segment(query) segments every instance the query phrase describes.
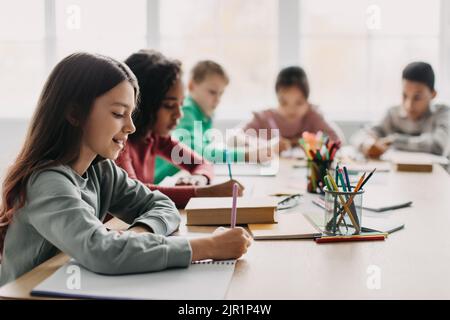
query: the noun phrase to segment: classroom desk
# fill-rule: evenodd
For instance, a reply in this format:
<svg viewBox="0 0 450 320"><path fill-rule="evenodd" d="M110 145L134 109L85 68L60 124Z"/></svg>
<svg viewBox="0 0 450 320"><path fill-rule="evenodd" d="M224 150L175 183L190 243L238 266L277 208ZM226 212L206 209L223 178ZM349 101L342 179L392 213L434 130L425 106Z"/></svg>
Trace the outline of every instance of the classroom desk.
<svg viewBox="0 0 450 320"><path fill-rule="evenodd" d="M414 201L412 207L387 213L403 220L406 228L391 235L384 241L324 244L318 244L310 240L254 241L247 254L238 261L235 272L226 295L226 299L450 299L450 200L450 177L442 167L435 165L432 173L403 173L392 171L367 184L366 193L376 193L381 197L394 197L400 195ZM293 168L294 160L282 159L279 174L275 177L235 177L245 183L253 185L251 194L246 196L269 194L286 191L298 191L305 188L305 168ZM11 298L34 298L29 295L31 289L61 266L69 258L64 254L59 254L13 282L0 288L0 296ZM320 209L310 204L310 200L308 195L297 208L291 209L303 213ZM188 227L181 225L179 233L183 234L193 232L208 232L214 229L209 227ZM113 220L108 223L111 228L120 228L125 226L119 221Z"/></svg>

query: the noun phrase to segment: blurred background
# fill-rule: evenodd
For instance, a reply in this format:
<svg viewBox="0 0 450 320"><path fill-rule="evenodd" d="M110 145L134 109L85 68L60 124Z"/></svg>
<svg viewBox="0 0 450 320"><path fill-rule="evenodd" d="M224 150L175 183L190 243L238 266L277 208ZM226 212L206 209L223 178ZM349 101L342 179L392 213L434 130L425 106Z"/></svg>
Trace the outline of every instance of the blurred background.
<svg viewBox="0 0 450 320"><path fill-rule="evenodd" d="M367 121L376 121L388 107L401 102L401 70L409 61L422 60L431 63L436 73L437 101L448 102L450 97L450 2L443 0L338 0L83 0L0 0L0 133L3 139L1 146L5 152L0 155L0 177L4 166L17 151L29 118L32 114L40 91L47 76L55 64L65 56L76 51L87 51L101 53L123 60L131 53L142 48L153 48L182 61L186 79L190 69L197 60L209 58L221 62L230 75L231 81L216 115L216 123L221 129L251 117L251 111L277 105L273 86L279 68L295 64L305 68L311 83L311 102L319 105L328 118L339 124L347 135Z"/></svg>

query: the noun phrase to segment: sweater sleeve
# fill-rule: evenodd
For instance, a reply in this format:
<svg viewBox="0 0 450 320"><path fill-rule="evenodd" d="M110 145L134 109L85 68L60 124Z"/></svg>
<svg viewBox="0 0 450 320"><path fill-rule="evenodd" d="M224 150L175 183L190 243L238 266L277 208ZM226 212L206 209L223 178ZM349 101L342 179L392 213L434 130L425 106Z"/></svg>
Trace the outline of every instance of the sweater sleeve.
<svg viewBox="0 0 450 320"><path fill-rule="evenodd" d="M113 215L119 218L132 226L137 223L142 223L147 225L153 229L155 234L169 235L178 229L181 219L179 213L175 208L172 201L166 196L157 191L152 192L143 184L138 180L128 178L127 173L110 161L112 176L112 181L107 180L106 183L111 184L112 188L109 211Z"/></svg>
<svg viewBox="0 0 450 320"><path fill-rule="evenodd" d="M351 141L352 145L359 150L362 150L374 144L377 138L382 138L393 132L392 122L390 112L390 110L377 124L360 129L357 133L352 136Z"/></svg>
<svg viewBox="0 0 450 320"><path fill-rule="evenodd" d="M390 109L386 114L382 120L378 123L377 124L370 127L369 132L371 136L375 136L379 138L385 137L390 134L394 132L392 121L392 116L391 114L393 109Z"/></svg>
<svg viewBox="0 0 450 320"><path fill-rule="evenodd" d="M144 233L140 234L129 231L120 234L115 231L108 231L96 215L93 208L81 199L80 191L70 180L61 173L50 171L44 171L37 176L27 189L27 198L29 209L29 223L45 238L60 250L74 258L85 267L94 272L106 274L120 274L156 271L171 267L185 267L189 265L191 258L191 249L187 239L179 237L166 237L162 235L172 232L178 225L180 221L179 214L169 199L158 192L154 193L137 181L127 178L123 171L117 170L114 174L112 194L113 201L110 208L111 212L124 211L120 215L125 221L134 223L139 222L149 225L159 234Z"/></svg>
<svg viewBox="0 0 450 320"><path fill-rule="evenodd" d="M449 109L442 109L436 116L432 131L423 133L417 136L411 136L411 135L395 133L391 135L393 142L393 144L397 149L410 151L425 152L440 155L446 155L449 147L450 135L450 130Z"/></svg>

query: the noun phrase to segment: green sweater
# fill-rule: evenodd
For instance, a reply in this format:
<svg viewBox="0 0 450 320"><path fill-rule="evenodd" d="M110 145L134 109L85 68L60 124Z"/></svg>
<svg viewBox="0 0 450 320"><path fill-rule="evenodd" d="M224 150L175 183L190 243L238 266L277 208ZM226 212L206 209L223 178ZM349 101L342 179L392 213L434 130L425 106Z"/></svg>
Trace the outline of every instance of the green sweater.
<svg viewBox="0 0 450 320"><path fill-rule="evenodd" d="M211 139L206 132L213 127L213 123L212 118L205 115L198 104L195 102L191 96L187 96L184 101L182 109L184 115L172 135L183 143L191 148L208 160L214 163L222 163L226 162L226 150L223 148L216 148L213 144ZM163 180L166 176L171 176L178 172L180 169L161 157L157 157L155 167L155 178L154 182L158 183ZM229 150L230 160L235 161L244 161L245 155L243 149L236 149L234 150Z"/></svg>
<svg viewBox="0 0 450 320"><path fill-rule="evenodd" d="M177 229L180 223L180 216L171 200L158 191L152 191L136 180L130 179L124 171L108 159L90 166L84 176L80 176L68 166L61 165L33 173L27 185L26 205L16 212L6 234L2 262L0 285L10 282L62 251L78 261L81 265L94 272L105 274L123 274L156 271L171 267L186 267L190 264L192 253L188 239L173 236L167 237ZM109 231L102 222L108 212L133 226L137 223L144 224L151 228L155 233L138 233L127 231L121 234L115 231Z"/></svg>

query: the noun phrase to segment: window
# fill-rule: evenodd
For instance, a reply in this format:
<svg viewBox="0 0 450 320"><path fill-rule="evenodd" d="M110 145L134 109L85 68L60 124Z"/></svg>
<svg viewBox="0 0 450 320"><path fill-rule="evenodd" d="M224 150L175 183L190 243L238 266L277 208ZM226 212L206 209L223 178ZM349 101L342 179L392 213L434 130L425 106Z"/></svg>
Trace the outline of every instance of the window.
<svg viewBox="0 0 450 320"><path fill-rule="evenodd" d="M339 1L312 0L301 0L299 10L300 30L299 53L300 64L305 67L311 82L311 100L319 105L331 118L341 120L369 120L380 117L388 107L401 102L401 71L406 64L415 60L422 60L431 63L436 72L437 86L439 90L439 34L440 1L409 1L405 0L391 1L384 0L374 1L349 0Z"/></svg>
<svg viewBox="0 0 450 320"><path fill-rule="evenodd" d="M133 52L146 46L146 0L140 0L129 1L121 0L110 1L106 0L56 0L56 62L60 60L67 55L76 51L86 51L99 53L112 56L117 59L123 60Z"/></svg>
<svg viewBox="0 0 450 320"><path fill-rule="evenodd" d="M50 70L60 59L75 51L88 51L102 53L122 60L134 51L149 46L183 62L186 80L192 66L200 59L213 59L222 64L230 75L231 81L216 115L220 119L242 119L251 117L250 112L277 105L273 87L276 75L281 66L297 63L305 68L311 83L311 101L319 105L332 120L372 120L380 116L388 107L401 102L401 70L411 60L429 61L435 68L439 102L450 98L450 65L447 61L450 54L450 27L446 22L450 17L450 6L443 0L339 0L135 0L131 2L124 0L0 0L0 118L10 117L29 118L34 110L39 93Z"/></svg>
<svg viewBox="0 0 450 320"><path fill-rule="evenodd" d="M198 60L207 59L212 59L222 64L230 76L231 81L224 95L216 115L217 118L234 119L246 117L250 117L251 111L265 107L274 101L273 86L278 69L277 60L277 28L278 0L219 0L215 1L207 0L165 0L160 2L160 19L161 23L160 48L164 54L182 60L186 78L190 70Z"/></svg>
<svg viewBox="0 0 450 320"><path fill-rule="evenodd" d="M28 117L28 114L34 109L34 105L39 94L45 78L45 71L44 58L45 54L44 47L45 28L44 23L44 1L30 1L24 0L12 1L0 0L0 26L0 118Z"/></svg>
<svg viewBox="0 0 450 320"><path fill-rule="evenodd" d="M132 52L146 46L146 0L134 0L132 7L129 1L121 0L110 1L102 0L91 1L87 0L72 0L42 1L16 0L12 1L0 0L0 50L1 54L0 65L0 118L30 118L35 108L38 97L48 74L53 66L64 57L76 51L85 51L96 52L112 56L118 59L124 59ZM54 4L54 8L48 7Z"/></svg>

